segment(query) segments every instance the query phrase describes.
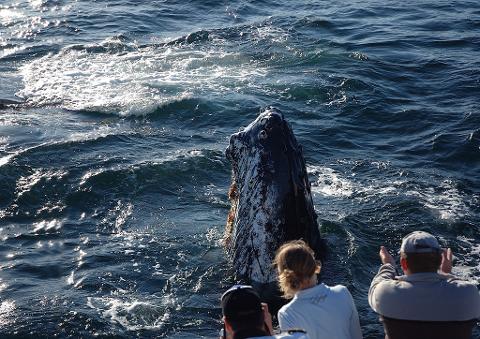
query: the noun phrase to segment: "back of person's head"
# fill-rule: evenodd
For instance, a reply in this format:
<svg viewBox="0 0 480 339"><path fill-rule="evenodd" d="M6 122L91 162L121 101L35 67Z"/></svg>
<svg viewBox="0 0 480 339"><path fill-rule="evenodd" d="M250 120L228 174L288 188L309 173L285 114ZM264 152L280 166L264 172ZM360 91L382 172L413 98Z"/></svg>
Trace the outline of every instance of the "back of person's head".
<svg viewBox="0 0 480 339"><path fill-rule="evenodd" d="M279 286L285 297L289 298L293 297L296 292L300 290L305 282L311 280L314 275L320 271L320 263L315 260L314 251L302 240L294 240L284 244L277 250L274 262L277 268L278 274Z"/></svg>
<svg viewBox="0 0 480 339"><path fill-rule="evenodd" d="M263 329L264 323L264 319L261 301L259 296L250 285L235 285L222 295L221 302L222 311L223 315L231 327L234 333L246 330Z"/></svg>
<svg viewBox="0 0 480 339"><path fill-rule="evenodd" d="M409 234L403 239L400 251L401 258L406 260L408 268L411 273L431 272L435 272L439 269L442 259L441 254L442 250L436 238L432 235L423 231L416 231Z"/></svg>
<svg viewBox="0 0 480 339"><path fill-rule="evenodd" d="M401 258L404 258L407 262L408 267L411 273L436 272L439 268L442 260L441 253L437 252L438 253L400 253Z"/></svg>

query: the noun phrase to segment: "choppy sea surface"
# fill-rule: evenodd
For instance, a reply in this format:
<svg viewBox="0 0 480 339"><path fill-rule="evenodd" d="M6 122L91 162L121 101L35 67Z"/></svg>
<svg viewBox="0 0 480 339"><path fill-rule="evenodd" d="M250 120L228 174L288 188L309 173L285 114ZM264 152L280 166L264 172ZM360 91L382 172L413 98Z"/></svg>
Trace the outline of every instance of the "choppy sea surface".
<svg viewBox="0 0 480 339"><path fill-rule="evenodd" d="M223 155L230 135L256 117L262 107L273 105L282 110L303 147L322 233L332 251L322 278L329 284L341 283L349 287L356 301L365 338L382 338L382 328L366 300L369 284L378 267L378 247L383 244L396 253L403 235L418 229L430 231L455 252L455 274L477 282L480 277L480 5L478 1L423 0L383 1L245 0L241 1L171 0L3 0L0 5L0 113L0 336L17 338L40 337L192 338L216 337L220 326L219 295L234 281L220 242L229 206L226 194L230 183L230 165Z"/></svg>

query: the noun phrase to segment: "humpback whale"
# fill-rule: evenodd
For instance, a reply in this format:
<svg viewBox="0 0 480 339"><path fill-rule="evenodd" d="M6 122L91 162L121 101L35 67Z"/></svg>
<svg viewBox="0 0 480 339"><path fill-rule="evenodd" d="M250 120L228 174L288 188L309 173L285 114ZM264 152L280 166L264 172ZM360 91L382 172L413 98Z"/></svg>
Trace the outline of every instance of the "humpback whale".
<svg viewBox="0 0 480 339"><path fill-rule="evenodd" d="M225 154L232 166L232 182L229 192L231 207L227 220L224 240L227 253L231 261L237 280L257 286L264 290L268 285L276 287L277 273L272 264L276 250L285 242L296 239L304 239L315 252L317 259L323 260L326 252L325 244L320 235L316 214L314 210L302 147L298 144L291 128L280 111L272 107L267 107L257 118L241 131L232 135Z"/></svg>

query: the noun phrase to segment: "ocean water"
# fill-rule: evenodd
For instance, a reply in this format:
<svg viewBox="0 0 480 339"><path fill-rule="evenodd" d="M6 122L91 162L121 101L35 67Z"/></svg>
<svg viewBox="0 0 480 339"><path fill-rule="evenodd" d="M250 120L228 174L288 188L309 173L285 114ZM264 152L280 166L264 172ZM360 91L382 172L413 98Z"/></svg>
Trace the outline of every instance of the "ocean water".
<svg viewBox="0 0 480 339"><path fill-rule="evenodd" d="M322 277L329 284L341 283L349 287L357 305L365 338L382 338L382 328L367 302L368 286L379 265L378 248L383 244L396 252L405 233L419 229L430 231L455 252L455 273L478 283L480 270L480 2L417 0L387 1L179 0L3 0L0 4L0 103L19 101L18 105L0 104L0 336L4 338L52 337L179 338L216 337L220 324L219 296L233 281L221 243L229 203L226 195L230 182L230 165L223 155L230 135L255 118L261 108L272 104L283 111L304 149L321 230L332 252Z"/></svg>

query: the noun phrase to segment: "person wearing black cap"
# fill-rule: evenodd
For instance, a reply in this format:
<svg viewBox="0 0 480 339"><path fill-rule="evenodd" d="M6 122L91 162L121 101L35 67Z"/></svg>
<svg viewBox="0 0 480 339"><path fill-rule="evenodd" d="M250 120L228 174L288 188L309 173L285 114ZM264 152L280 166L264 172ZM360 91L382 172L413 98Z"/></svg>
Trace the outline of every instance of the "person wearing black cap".
<svg viewBox="0 0 480 339"><path fill-rule="evenodd" d="M473 326L480 317L480 297L477 287L472 283L457 278L451 274L452 266L452 254L451 249L442 250L436 238L427 232L416 231L409 234L403 239L400 250L400 263L404 275L396 277L395 261L386 248L382 246L379 253L382 264L379 271L371 283L368 298L369 303L373 310L379 314L385 330L386 339L462 339L471 338Z"/></svg>
<svg viewBox="0 0 480 339"><path fill-rule="evenodd" d="M294 329L278 335L272 335L273 330L271 318L267 304L262 303L260 297L250 285L235 285L224 293L221 298L221 304L223 316L224 327L221 333L221 338L233 339L254 338L303 339L308 339L304 331Z"/></svg>

